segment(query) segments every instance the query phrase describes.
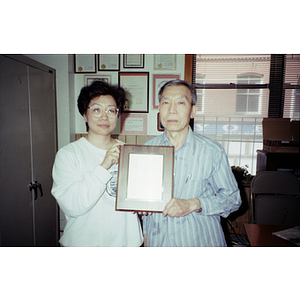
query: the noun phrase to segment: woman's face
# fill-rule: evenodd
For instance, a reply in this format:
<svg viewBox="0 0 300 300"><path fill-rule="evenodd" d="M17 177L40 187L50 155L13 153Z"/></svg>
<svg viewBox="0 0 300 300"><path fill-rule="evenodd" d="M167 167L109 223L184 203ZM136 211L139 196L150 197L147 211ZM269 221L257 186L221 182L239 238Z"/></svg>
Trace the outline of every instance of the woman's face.
<svg viewBox="0 0 300 300"><path fill-rule="evenodd" d="M89 108L87 110L86 114L84 114L84 120L88 123L89 129L89 134L104 135L110 135L115 128L117 123L118 118L118 114L115 115L111 113L114 109L117 109L116 100L110 95L102 95L92 99L89 104ZM100 112L100 116L94 116L99 114Z"/></svg>

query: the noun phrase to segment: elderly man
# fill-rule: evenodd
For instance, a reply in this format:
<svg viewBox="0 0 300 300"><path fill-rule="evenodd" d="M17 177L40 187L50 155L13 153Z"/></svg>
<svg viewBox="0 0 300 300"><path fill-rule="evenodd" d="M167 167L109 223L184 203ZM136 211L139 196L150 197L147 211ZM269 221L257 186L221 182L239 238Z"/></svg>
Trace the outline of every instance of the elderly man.
<svg viewBox="0 0 300 300"><path fill-rule="evenodd" d="M193 132L189 125L190 119L195 117L197 110L196 104L197 100L196 92L193 86L183 80L172 80L163 85L159 92L159 109L161 122L165 129L164 133L146 142L145 145L162 145L175 147L174 170L174 185L173 198L166 204L163 213L154 213L143 217L144 241L145 246L226 246L224 234L220 222L220 216L226 217L232 212L238 209L241 204L241 200L236 181L232 172L224 149L215 141Z"/></svg>

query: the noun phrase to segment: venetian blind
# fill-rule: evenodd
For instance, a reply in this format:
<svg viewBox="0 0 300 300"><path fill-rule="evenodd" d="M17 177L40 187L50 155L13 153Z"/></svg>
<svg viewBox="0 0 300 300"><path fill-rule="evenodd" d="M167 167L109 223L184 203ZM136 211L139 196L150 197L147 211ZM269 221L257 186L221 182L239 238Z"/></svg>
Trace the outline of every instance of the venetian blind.
<svg viewBox="0 0 300 300"><path fill-rule="evenodd" d="M193 80L198 92L198 116L204 115L207 116L223 116L234 117L238 116L257 117L267 117L268 113L269 92L267 88L269 81L271 55L243 55L245 54L231 55L227 54L219 55L197 54L194 66L194 73Z"/></svg>
<svg viewBox="0 0 300 300"><path fill-rule="evenodd" d="M262 119L268 115L270 72L271 55L266 54L260 55L243 54L233 55L226 54L222 55L198 54L194 56L193 79L193 83L197 90L198 100L197 104L198 110L194 125L194 131L218 141L225 149L231 165L246 166L251 174L255 174L256 170L256 149L262 149Z"/></svg>
<svg viewBox="0 0 300 300"><path fill-rule="evenodd" d="M285 75L283 87L284 87L284 98L283 113L283 117L288 118L292 120L300 120L300 54L287 54L285 61Z"/></svg>
<svg viewBox="0 0 300 300"><path fill-rule="evenodd" d="M194 56L193 73L193 83L197 90L198 100L197 106L198 110L194 125L195 132L208 136L218 141L225 149L231 165L248 166L250 174L255 174L256 168L257 150L262 149L263 143L262 120L266 117L288 117L294 120L299 119L299 97L300 85L299 78L300 72L299 67L300 55L269 54L258 54L218 55L198 54Z"/></svg>

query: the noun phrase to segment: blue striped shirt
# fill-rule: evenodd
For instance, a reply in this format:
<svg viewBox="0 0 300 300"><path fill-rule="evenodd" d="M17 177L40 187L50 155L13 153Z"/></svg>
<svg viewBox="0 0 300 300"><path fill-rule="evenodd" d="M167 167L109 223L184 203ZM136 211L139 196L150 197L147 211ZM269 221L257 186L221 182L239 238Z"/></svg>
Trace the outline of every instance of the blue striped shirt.
<svg viewBox="0 0 300 300"><path fill-rule="evenodd" d="M146 242L146 246L160 246L164 247L187 246L226 246L225 238L220 221L220 216L226 217L232 212L237 210L241 204L241 200L240 195L236 181L232 172L225 152L221 145L215 141L204 136L194 133L190 128L184 144L179 149L175 151L174 164L174 184L173 197L183 199L198 198L201 204L202 212L193 212L184 217L172 218L168 216L164 217L162 213L154 213L151 215L143 216L143 232L147 237ZM172 146L165 133L147 141L144 145L159 145Z"/></svg>

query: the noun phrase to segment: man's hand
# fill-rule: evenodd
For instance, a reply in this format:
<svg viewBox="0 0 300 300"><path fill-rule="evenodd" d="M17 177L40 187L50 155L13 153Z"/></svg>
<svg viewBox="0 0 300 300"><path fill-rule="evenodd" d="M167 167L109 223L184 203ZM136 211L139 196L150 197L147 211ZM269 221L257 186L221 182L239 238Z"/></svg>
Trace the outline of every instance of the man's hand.
<svg viewBox="0 0 300 300"><path fill-rule="evenodd" d="M188 199L184 199L172 198L166 205L163 211L163 216L176 217L180 217L185 216L195 211L199 211L201 207L199 200L196 198Z"/></svg>

